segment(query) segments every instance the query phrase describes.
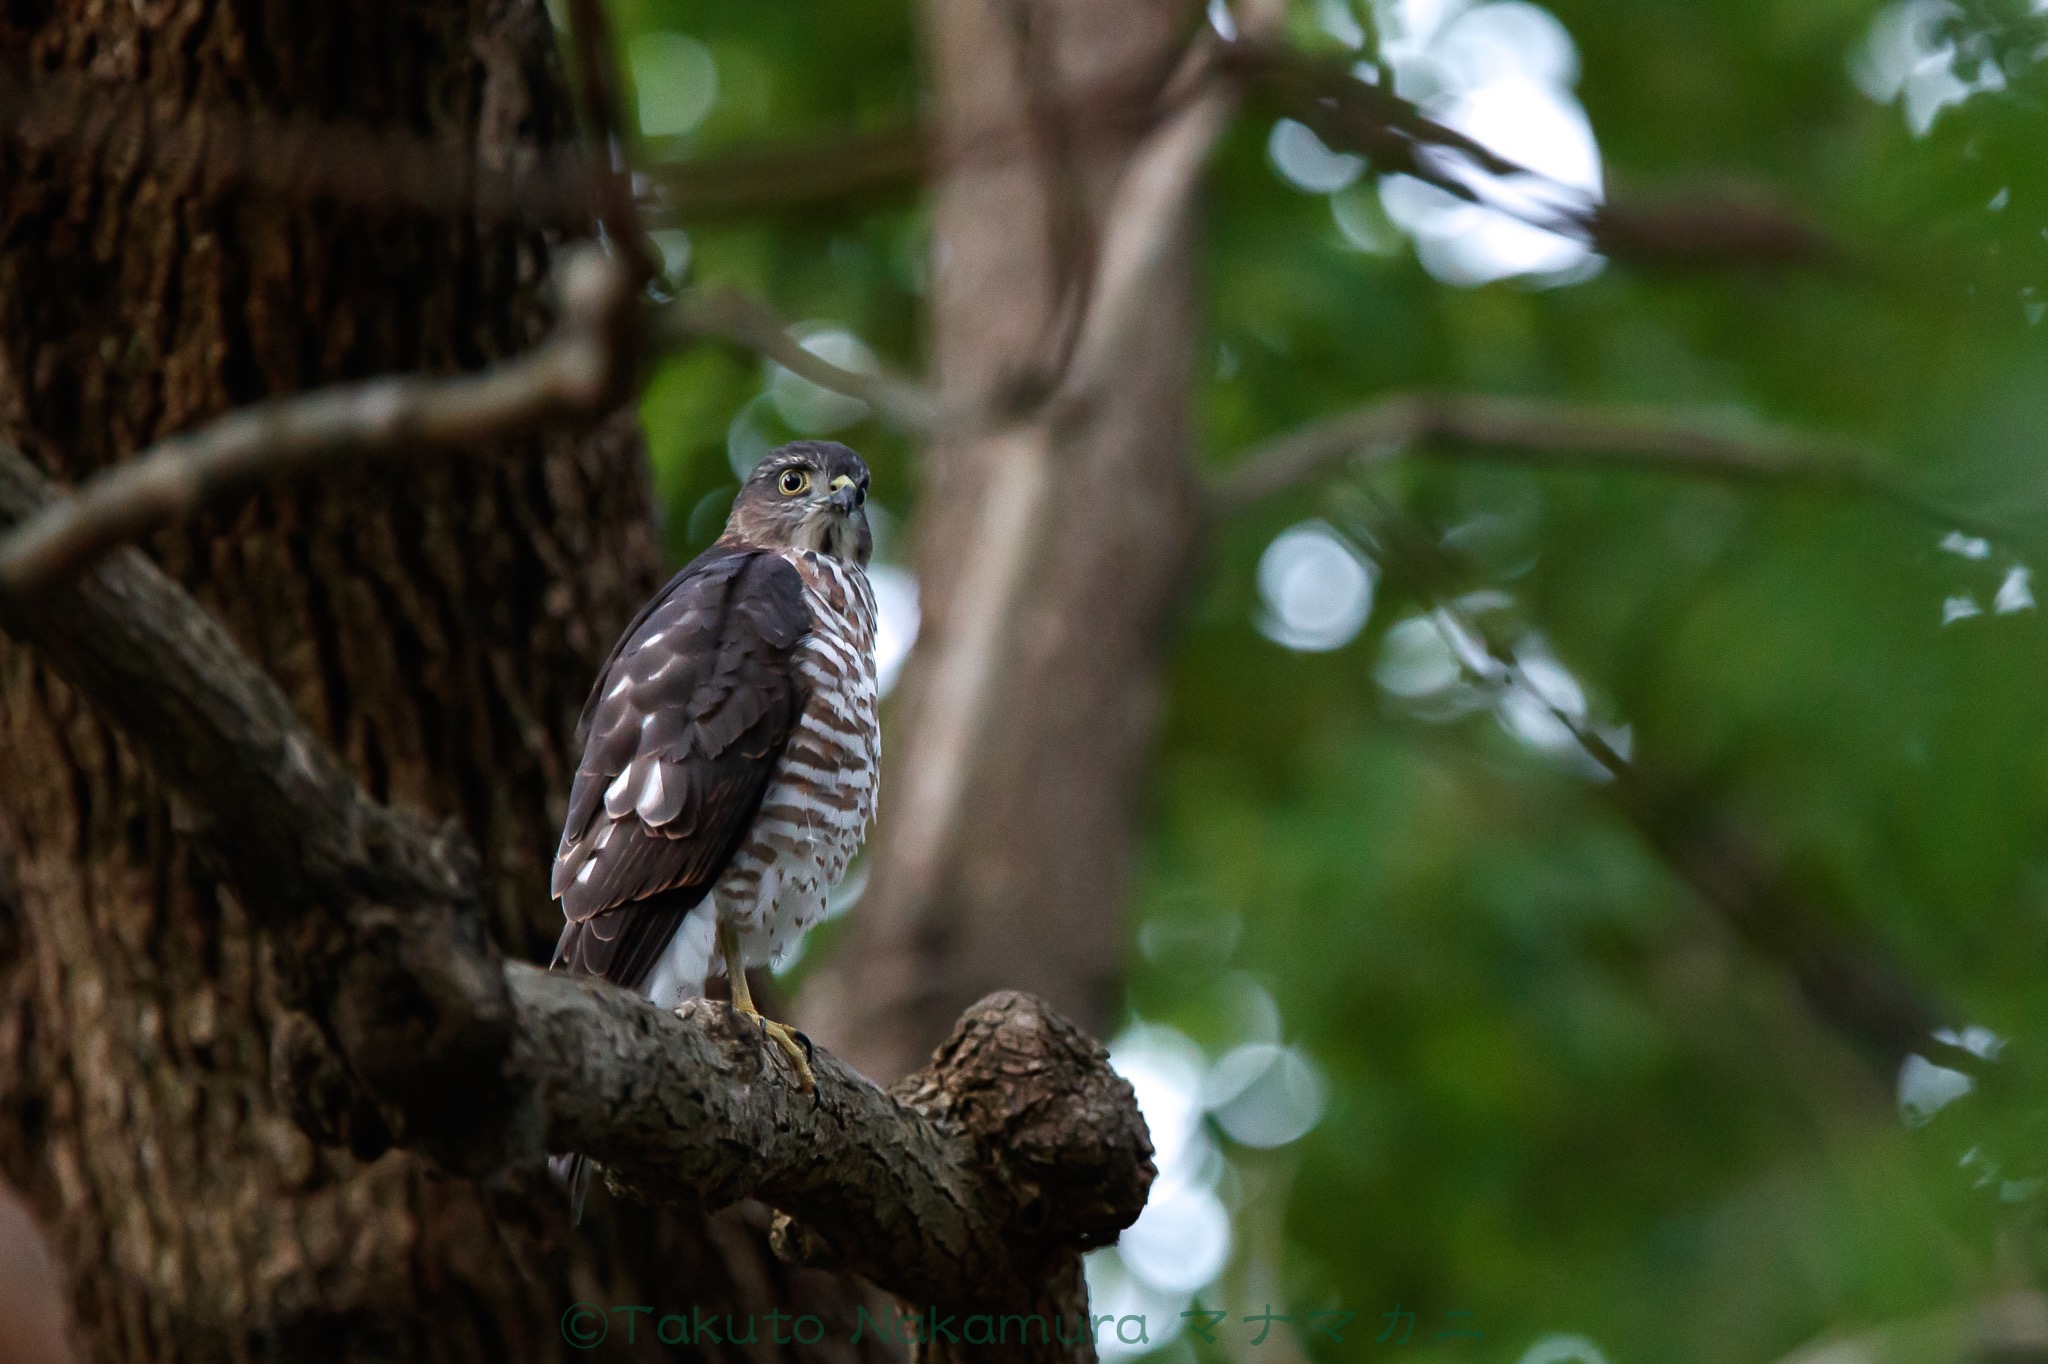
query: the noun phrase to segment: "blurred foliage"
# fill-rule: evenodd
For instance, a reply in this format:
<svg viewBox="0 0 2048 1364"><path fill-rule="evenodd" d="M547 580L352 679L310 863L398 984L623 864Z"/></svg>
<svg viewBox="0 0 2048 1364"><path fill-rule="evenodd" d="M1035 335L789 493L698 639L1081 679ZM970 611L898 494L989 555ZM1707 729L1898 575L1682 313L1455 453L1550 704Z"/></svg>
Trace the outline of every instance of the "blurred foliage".
<svg viewBox="0 0 2048 1364"><path fill-rule="evenodd" d="M1315 514L1345 525L1343 498L1312 488L1240 517L1213 544L1177 646L1132 927L1131 1008L1222 1052L1236 1040L1235 992L1254 981L1331 1082L1324 1121L1292 1148L1244 1156L1238 1191L1287 1189L1282 1209L1239 1208L1240 1256L1264 1253L1290 1305L1357 1311L1343 1343L1307 1336L1313 1358L1514 1361L1547 1332L1587 1336L1613 1361L1765 1361L1814 1338L1972 1304L2038 1274L2039 1062L2048 1038L2048 632L2039 611L1992 612L2001 582L2048 543L1994 544L1981 560L1942 550L1943 528L1890 508L1809 492L1418 458L1373 474L1375 493L1432 533L1484 529L1472 586L1503 590L1584 686L1595 718L1629 726L1636 761L1741 825L1799 883L1824 886L1846 936L1879 946L1965 1019L2008 1038L2015 1078L1909 1129L1886 1076L1812 1015L1778 967L1744 950L1581 770L1514 740L1487 710L1433 719L1374 681L1387 629L1428 605L1388 572L1363 634L1327 654L1292 653L1259 634L1258 556L1279 530ZM1988 0L1941 11L1961 64L1996 63L2004 85L1943 109L1923 136L1849 75L1881 7L1866 0L1553 0L1582 60L1578 86L1615 195L1761 184L1844 244L1843 264L1812 272L1655 274L1616 265L1570 287L1441 285L1406 250L1360 252L1338 231L1330 202L1275 175L1263 120L1244 119L1215 158L1205 242L1201 458L1217 466L1254 441L1393 389L1425 387L1713 408L1869 440L1911 484L2013 522L2047 529L2048 71L2032 6ZM900 0L616 0L621 33L684 32L714 54L720 95L698 130L641 149L651 159L906 120L921 108L915 12ZM910 203L691 230L690 275L755 289L786 315L844 324L898 368L918 370L926 224ZM753 356L708 346L666 362L644 404L674 556L686 558L714 535L735 481L727 452L735 421L786 439ZM874 460L880 502L901 520L916 489L911 447L871 421L840 433ZM1393 1303L1419 1314L1410 1344L1374 1343ZM1480 1341L1432 1339L1449 1311L1469 1311ZM1944 625L1944 602L1967 593L1984 613ZM1284 1214L1278 1245L1257 1250L1253 1223Z"/></svg>

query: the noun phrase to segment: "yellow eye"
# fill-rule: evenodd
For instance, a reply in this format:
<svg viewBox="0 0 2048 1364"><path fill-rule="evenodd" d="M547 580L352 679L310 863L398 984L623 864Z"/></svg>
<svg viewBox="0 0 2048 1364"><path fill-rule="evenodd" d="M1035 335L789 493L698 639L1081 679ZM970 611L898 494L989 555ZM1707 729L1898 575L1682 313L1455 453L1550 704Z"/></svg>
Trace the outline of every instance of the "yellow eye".
<svg viewBox="0 0 2048 1364"><path fill-rule="evenodd" d="M786 470L780 475L777 485L780 491L786 496L798 496L810 488L811 480L809 473L801 469L792 468Z"/></svg>

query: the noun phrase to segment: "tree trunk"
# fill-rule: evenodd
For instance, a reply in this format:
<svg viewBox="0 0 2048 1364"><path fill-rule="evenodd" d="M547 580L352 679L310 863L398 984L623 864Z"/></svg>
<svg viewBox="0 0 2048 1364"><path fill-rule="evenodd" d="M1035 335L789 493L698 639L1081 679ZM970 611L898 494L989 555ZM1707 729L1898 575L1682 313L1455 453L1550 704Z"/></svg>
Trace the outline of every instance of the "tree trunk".
<svg viewBox="0 0 2048 1364"><path fill-rule="evenodd" d="M803 1017L822 1042L886 1081L917 1065L965 1005L997 986L1032 991L1098 1033L1111 1019L1124 941L1121 911L1137 804L1155 725L1167 630L1198 523L1186 449L1193 306L1190 250L1179 241L1166 277L1129 333L1125 359L1098 402L1039 438L1014 430L937 441L929 454L914 536L924 624L887 736L882 820L869 890L853 917L847 945L807 986ZM943 130L935 204L933 348L943 411L1013 409L1056 382L1085 311L1105 205L1149 120L1143 115L1185 45L1191 7L1178 0L927 0L924 8ZM1014 552L1024 564L1007 602L981 591L994 562ZM1042 497L1042 516L1013 516L1010 507Z"/></svg>
<svg viewBox="0 0 2048 1364"><path fill-rule="evenodd" d="M0 638L0 1159L33 1204L66 1284L75 1341L93 1359L548 1359L570 1355L562 1315L573 1301L713 1312L817 1311L829 1327L819 1349L748 1352L854 1356L845 1343L859 1286L773 1261L757 1210L704 1217L594 1203L592 1223L571 1232L561 1198L540 1179L490 1188L439 1176L408 1155L318 1149L291 1124L273 1094L269 1038L277 1014L265 952L236 899L180 836L179 812L115 734L25 649ZM292 199L210 155L265 123L334 129L445 141L468 165L503 169L571 136L552 32L540 0L439 0L342 6L329 0L165 0L119 5L57 0L0 15L0 78L32 93L36 111L0 144L0 430L65 480L127 457L150 441L260 397L384 370L462 370L526 347L541 334L548 241L535 229L407 208ZM464 459L274 490L238 513L157 536L152 549L273 675L374 796L465 827L483 854L484 902L508 952L543 954L559 920L545 888L580 706L597 661L660 572L638 435L624 418L589 436L547 435ZM610 1316L615 1345L636 1318Z"/></svg>

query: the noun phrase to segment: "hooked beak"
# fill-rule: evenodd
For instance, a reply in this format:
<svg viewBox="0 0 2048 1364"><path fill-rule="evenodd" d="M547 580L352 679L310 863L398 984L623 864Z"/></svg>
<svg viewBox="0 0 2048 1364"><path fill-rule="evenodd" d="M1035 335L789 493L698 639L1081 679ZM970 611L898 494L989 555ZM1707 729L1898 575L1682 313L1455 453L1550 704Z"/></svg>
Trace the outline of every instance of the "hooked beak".
<svg viewBox="0 0 2048 1364"><path fill-rule="evenodd" d="M828 503L842 515L850 515L865 503L865 494L850 476L842 475L832 481L833 491Z"/></svg>

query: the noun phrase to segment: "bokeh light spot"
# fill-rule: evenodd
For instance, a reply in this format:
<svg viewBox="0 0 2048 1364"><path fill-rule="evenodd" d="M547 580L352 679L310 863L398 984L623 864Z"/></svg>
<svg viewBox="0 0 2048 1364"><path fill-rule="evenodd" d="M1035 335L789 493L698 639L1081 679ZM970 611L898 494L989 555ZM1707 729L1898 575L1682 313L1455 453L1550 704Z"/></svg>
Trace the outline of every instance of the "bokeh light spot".
<svg viewBox="0 0 2048 1364"><path fill-rule="evenodd" d="M628 47L628 59L637 96L640 132L647 137L672 137L689 133L704 119L716 102L718 91L717 66L709 49L696 39L676 32L653 32L636 35Z"/></svg>
<svg viewBox="0 0 2048 1364"><path fill-rule="evenodd" d="M1312 652L1335 650L1354 640L1370 616L1377 576L1373 566L1325 522L1308 520L1287 529L1273 540L1261 557L1257 575L1263 603L1257 627L1277 643L1294 650Z"/></svg>

